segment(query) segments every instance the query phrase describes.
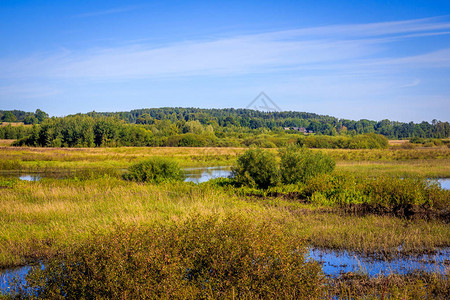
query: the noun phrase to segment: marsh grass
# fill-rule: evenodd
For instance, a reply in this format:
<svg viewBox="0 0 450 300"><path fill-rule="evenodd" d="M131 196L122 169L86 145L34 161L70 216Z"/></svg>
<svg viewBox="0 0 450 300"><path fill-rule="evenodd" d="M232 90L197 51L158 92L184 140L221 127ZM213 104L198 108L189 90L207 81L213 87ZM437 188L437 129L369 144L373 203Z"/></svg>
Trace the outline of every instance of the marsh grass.
<svg viewBox="0 0 450 300"><path fill-rule="evenodd" d="M15 140L11 139L0 139L0 146L11 146Z"/></svg>
<svg viewBox="0 0 450 300"><path fill-rule="evenodd" d="M221 217L217 216L193 215L182 221L176 221L162 226L146 227L121 227L107 235L95 235L86 242L72 246L71 251L57 256L42 270L38 268L28 276L29 287L37 290L38 297L49 298L65 297L72 298L94 298L99 297L112 299L129 298L149 299L162 298L205 299L230 298L249 298L292 299L311 297L316 298L323 294L323 278L320 265L314 262L307 262L305 258L306 248L302 238L287 232L282 222L255 216L251 219L245 214L226 214Z"/></svg>
<svg viewBox="0 0 450 300"><path fill-rule="evenodd" d="M347 273L343 274L337 278L333 278L327 282L328 298L349 299L412 299L447 299L450 292L450 280L448 274L441 274L418 271L404 275L395 274L387 275L382 275L372 278L356 273Z"/></svg>
<svg viewBox="0 0 450 300"><path fill-rule="evenodd" d="M133 164L154 157L162 157L172 159L182 167L217 166L230 166L235 164L238 156L245 152L247 148L227 148L151 147L85 148L49 148L15 147L0 147L0 172L12 172L71 173L118 174ZM358 150L332 149L316 150L311 151L321 151L328 154L336 160L336 170L345 171L356 173L362 176L375 176L384 175L405 177L416 176L431 178L450 178L450 149L402 149L398 150L386 149ZM275 155L278 149L266 149Z"/></svg>
<svg viewBox="0 0 450 300"><path fill-rule="evenodd" d="M0 198L2 202L0 213L0 267L18 266L31 262L50 258L73 241L83 241L98 232L107 233L113 230L118 224L146 226L184 219L190 214L196 213L208 215L241 214L253 217L257 216L273 220L283 220L287 230L304 237L310 245L365 252L398 254L398 247L401 246L404 253L421 253L433 251L438 247L450 247L450 229L448 225L439 221L406 220L391 216L368 215L358 216L348 214L329 208L300 203L296 200L287 200L280 198L274 198L269 201L264 198L242 196L210 184L177 183L147 184L129 182L114 178L99 178L90 180L62 180L46 179L36 182L17 181L13 188L0 189Z"/></svg>
<svg viewBox="0 0 450 300"><path fill-rule="evenodd" d="M291 237L298 237L302 246L308 244L316 247L360 252L386 258L412 254L431 253L440 248L450 247L450 227L442 219L404 218L389 214L354 214L339 205L329 205L320 201L331 199L319 188L330 188L339 196L339 191L350 190L352 181L338 180L330 185L327 180L316 182L316 190L308 190L310 184L277 186L264 190L249 188L235 189L227 178L198 185L184 182L170 182L151 184L123 181L119 175L123 168L152 157L167 157L176 161L183 167L209 165L232 165L245 148L127 148L53 149L0 147L0 167L6 171L71 172L77 175L67 179L44 178L36 183L14 180L1 182L5 187L0 189L0 268L19 266L32 262L73 262L79 257L86 257L88 268L111 267L111 278L125 270L106 263L95 265L94 261L104 248L119 262L126 262L128 249L136 259L127 266L139 273L129 272L122 283L138 289L142 281L132 279L147 278L138 271L149 266L144 260L147 248L139 248L138 239L131 238L133 247L127 248L124 237L134 236L129 228L138 228L136 235L148 233L153 239L143 237L149 244L158 243L162 248L155 247L154 258L163 258L164 238L190 236L182 228L198 227L201 234L189 237L197 239L190 244L198 248L197 242L207 243L205 238L220 240L215 234L236 230L240 232L249 227L251 237L268 224L270 234L258 240L258 245L266 245L271 252L279 244L265 240L278 239L289 247ZM439 174L443 177L450 177L450 149L431 148L427 149L344 150L324 150L337 160L337 173L346 170L356 178L370 178L371 183L357 183L358 188L369 191L372 186L380 201L396 202L404 194L404 199L425 200L435 198L411 197L398 180L395 190L389 190L389 176L393 174L400 176ZM350 281L329 287L333 294L345 297L347 291L354 298L362 297L364 291L375 294L374 299L387 291L395 298L403 291L406 299L416 297L414 287L431 295L440 295L448 290L448 279L418 275L410 279L397 279L398 292L381 280L382 284L366 284L367 278L362 286L350 285ZM244 296L269 295L277 286L269 284L267 290L252 294L244 288L231 288L236 284L225 280L216 286L228 291L214 295L213 281L206 281L211 285L210 294L203 288L209 268L199 272L201 280L188 285L184 281L179 284L186 295L215 296L225 298L239 295L226 293L240 290ZM225 244L216 242L213 248L201 248L208 252L227 254ZM195 261L204 254L180 247ZM180 260L167 265L175 271L185 267ZM201 224L209 224L207 220L214 220L217 231L209 231ZM36 283L47 285L45 276L36 278ZM234 264L222 263L221 272L232 272L225 266ZM310 201L314 192L319 192L323 197ZM235 245L249 250L252 246L244 243ZM245 239L245 235L237 235L234 243ZM358 199L356 194L349 193L345 198ZM252 274L267 275L263 268ZM87 280L76 275L79 270L74 270L74 279ZM174 292L178 286L173 284L167 293ZM96 282L98 289L103 289L102 280ZM169 228L170 233L161 233L160 228ZM441 208L448 207L448 202L439 202ZM160 281L161 287L167 288L165 279ZM111 252L115 246L122 250L117 253ZM418 203L434 207L434 203ZM288 287L285 295L293 295ZM201 222L194 226L197 217ZM398 195L389 201L390 195ZM256 286L251 291L260 291ZM91 249L90 254L83 249ZM53 286L47 291L55 291Z"/></svg>

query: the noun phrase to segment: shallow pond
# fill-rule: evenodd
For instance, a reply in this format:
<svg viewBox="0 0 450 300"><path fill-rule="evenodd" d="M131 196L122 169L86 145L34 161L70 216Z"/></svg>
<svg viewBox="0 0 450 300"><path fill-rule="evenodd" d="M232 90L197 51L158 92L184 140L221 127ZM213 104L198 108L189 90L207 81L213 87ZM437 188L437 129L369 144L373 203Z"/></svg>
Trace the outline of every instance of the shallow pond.
<svg viewBox="0 0 450 300"><path fill-rule="evenodd" d="M190 182L200 183L205 182L211 179L227 177L231 175L231 166L218 166L216 167L208 167L192 168L188 168L184 169L186 176L185 181Z"/></svg>
<svg viewBox="0 0 450 300"><path fill-rule="evenodd" d="M186 176L185 182L191 182L200 183L208 181L208 180L223 177L229 177L231 174L231 166L214 166L212 167L208 167L188 168L184 169ZM19 180L32 181L38 181L44 178L49 178L60 179L69 177L62 174L57 174L35 173L36 174L28 173L4 173L0 176L7 177L13 177L21 179ZM437 180L441 185L442 189L450 190L450 178L437 178Z"/></svg>
<svg viewBox="0 0 450 300"><path fill-rule="evenodd" d="M8 294L15 291L14 286L15 280L18 280L18 283L24 284L26 282L25 278L28 272L30 271L31 267L29 266L24 266L26 267L17 268L4 271L3 270L0 274L0 293L7 294Z"/></svg>
<svg viewBox="0 0 450 300"><path fill-rule="evenodd" d="M441 185L442 189L449 190L450 190L450 178L439 178L438 181Z"/></svg>
<svg viewBox="0 0 450 300"><path fill-rule="evenodd" d="M445 269L449 267L450 263L450 248L443 249L434 255L422 255L418 257L409 257L390 260L381 260L345 251L343 252L324 249L318 249L312 248L309 252L309 258L318 261L322 263L324 274L331 276L337 276L342 273L351 272L357 272L371 276L395 274L406 274L415 271L422 271L445 274Z"/></svg>

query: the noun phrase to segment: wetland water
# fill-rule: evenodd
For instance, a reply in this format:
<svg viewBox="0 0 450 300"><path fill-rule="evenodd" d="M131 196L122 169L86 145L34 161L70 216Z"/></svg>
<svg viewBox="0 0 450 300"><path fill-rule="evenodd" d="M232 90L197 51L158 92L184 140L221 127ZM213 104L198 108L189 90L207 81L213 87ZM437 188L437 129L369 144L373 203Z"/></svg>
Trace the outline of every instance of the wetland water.
<svg viewBox="0 0 450 300"><path fill-rule="evenodd" d="M231 166L217 166L215 167L211 167L189 168L185 168L186 180L184 181L191 182L200 183L205 182L211 179L227 177L231 175Z"/></svg>
<svg viewBox="0 0 450 300"><path fill-rule="evenodd" d="M411 257L392 260L388 261L371 258L350 252L342 252L311 248L308 254L308 258L321 262L325 274L331 276L337 276L344 272L359 272L372 276L395 273L399 274L403 274L414 271L421 270L431 272L435 272L443 274L450 264L450 248L443 249L435 255L425 255L418 257ZM214 178L227 177L231 175L231 167L218 167L187 168L185 170L188 182L202 183ZM31 268L30 266L26 266L19 268L13 269L0 272L0 292L7 293L11 292L13 278L17 278L20 282L24 283L26 275ZM39 174L24 174L4 174L9 177L13 177L28 181L38 181L43 178L47 177L56 178L64 178L53 175ZM450 178L438 179L443 189L450 189Z"/></svg>
<svg viewBox="0 0 450 300"><path fill-rule="evenodd" d="M190 182L200 183L208 181L208 180L223 177L229 177L231 174L231 166L214 166L212 167L208 167L188 168L184 169L186 173L186 177L185 181ZM43 178L49 177L54 178L64 178L64 176L59 176L56 174L50 174L36 173L32 174L28 173L18 173L12 174L4 173L3 176L20 178L20 180L31 181L38 181ZM450 178L437 178L437 180L441 185L442 189L450 190Z"/></svg>

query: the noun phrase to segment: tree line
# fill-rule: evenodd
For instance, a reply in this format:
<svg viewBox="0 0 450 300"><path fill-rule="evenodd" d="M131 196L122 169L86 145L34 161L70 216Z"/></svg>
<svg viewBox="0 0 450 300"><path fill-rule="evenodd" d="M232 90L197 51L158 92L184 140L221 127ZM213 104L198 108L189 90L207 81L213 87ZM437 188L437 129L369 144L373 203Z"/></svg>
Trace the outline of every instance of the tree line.
<svg viewBox="0 0 450 300"><path fill-rule="evenodd" d="M173 123L180 121L188 121L197 120L202 124L207 124L217 127L231 127L255 129L265 128L271 130L298 127L302 127L317 134L330 135L346 134L351 135L369 133L377 133L392 139L397 139L417 137L426 138L446 138L450 136L450 123L433 120L431 124L425 121L420 123L411 122L407 123L387 120L375 121L364 119L357 121L345 119L340 119L330 116L312 113L288 111L284 112L266 112L248 109L212 109L190 108L167 108L138 109L127 112L104 113L92 112L87 115L94 116L98 115L107 116L115 116L127 123L146 124L151 124L156 120L169 120Z"/></svg>
<svg viewBox="0 0 450 300"><path fill-rule="evenodd" d="M310 147L323 148L386 148L386 141L380 135L393 139L402 138L446 138L450 136L450 126L448 122L434 121L432 123L424 122L417 124L396 122L385 120L379 122L366 120L352 121L310 113L292 112L264 112L246 109L209 109L187 108L155 108L113 113L100 113L96 112L49 118L45 112L38 110L34 113L26 113L18 111L1 111L2 119L11 120L11 114L18 120L25 122L26 118L31 116L37 119L32 126L0 126L0 139L18 139L15 145L22 145L52 147L90 147L113 146L240 146L278 147L291 143L296 143ZM307 136L293 129L301 127L314 134Z"/></svg>

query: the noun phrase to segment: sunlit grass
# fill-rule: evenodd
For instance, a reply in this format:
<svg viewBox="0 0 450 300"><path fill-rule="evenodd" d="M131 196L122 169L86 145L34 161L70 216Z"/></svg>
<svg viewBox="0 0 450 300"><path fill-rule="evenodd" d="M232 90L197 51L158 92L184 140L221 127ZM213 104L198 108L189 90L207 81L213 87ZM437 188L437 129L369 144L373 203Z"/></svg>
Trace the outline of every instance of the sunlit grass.
<svg viewBox="0 0 450 300"><path fill-rule="evenodd" d="M213 215L242 214L248 217L259 216L274 220L283 220L287 229L304 237L313 246L369 252L396 253L397 247L402 246L405 253L414 253L431 251L437 248L450 246L450 227L440 221L406 221L395 217L370 215L363 217L354 216L314 206L301 204L294 200L290 201L278 199L271 200L244 198L207 184L197 185L190 183L174 183L158 185L133 183L111 178L91 180L57 180L47 179L37 182L17 182L13 188L0 189L1 208L0 213L0 267L20 265L33 260L49 258L59 249L75 240L84 240L96 232L110 232L119 224L147 226L177 220L182 220L192 214Z"/></svg>
<svg viewBox="0 0 450 300"><path fill-rule="evenodd" d="M244 152L247 148L203 148L181 147L129 147L107 148L44 148L22 147L0 147L0 171L64 172L86 170L93 170L97 173L105 172L111 174L111 169L117 173L135 163L153 157L162 157L174 159L181 167L212 166L229 166L234 164L238 156ZM337 170L356 172L364 176L374 176L384 174L406 177L411 176L434 177L450 177L450 148L428 148L426 149L384 149L362 150L330 149L321 150L333 157L337 163ZM275 154L278 149L268 149Z"/></svg>

